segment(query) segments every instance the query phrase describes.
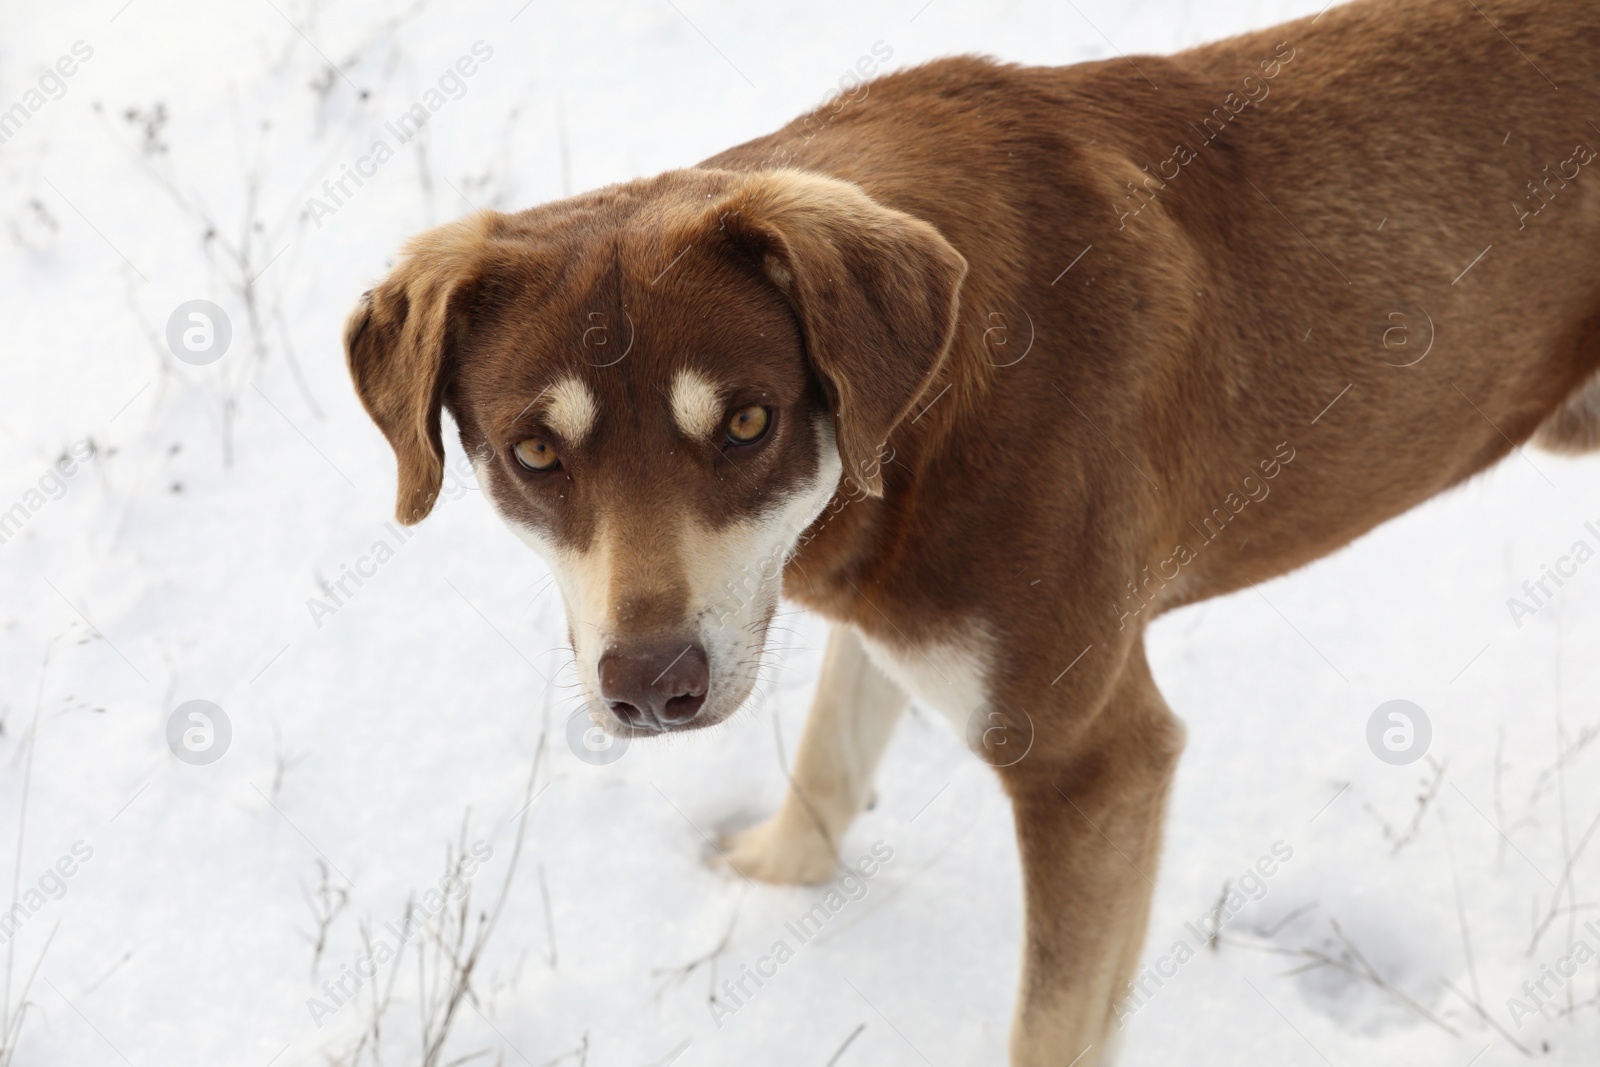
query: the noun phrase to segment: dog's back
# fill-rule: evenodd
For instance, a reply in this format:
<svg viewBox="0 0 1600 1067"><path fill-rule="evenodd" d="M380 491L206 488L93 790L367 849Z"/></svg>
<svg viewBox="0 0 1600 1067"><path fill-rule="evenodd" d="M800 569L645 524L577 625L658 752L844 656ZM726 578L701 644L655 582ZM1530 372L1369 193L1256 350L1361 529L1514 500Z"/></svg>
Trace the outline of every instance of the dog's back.
<svg viewBox="0 0 1600 1067"><path fill-rule="evenodd" d="M1164 486L1126 511L1166 514L1134 554L1165 546L1234 491L1239 477L1285 441L1308 461L1274 487L1286 504L1251 517L1250 552L1224 574L1186 567L1174 604L1299 566L1482 469L1537 432L1539 444L1574 451L1600 441L1600 108L1600 5L1585 2L1409 3L1370 0L1170 57L1135 57L1057 68L1017 67L967 57L940 61L877 80L774 133L706 161L731 170L789 165L854 180L880 201L933 222L972 264L963 292L963 325L949 367L950 399L919 427L929 441L960 429L973 411L1000 424L1040 425L1039 411L1067 396L1097 427L1062 418L1056 443L1063 458L1108 437ZM1028 360L1011 367L991 349L995 322L1019 334L1025 319L1037 341ZM993 468L1005 470L1002 438L979 431L964 439L968 454L994 448ZM1041 463L1017 472L996 494L1038 493ZM1113 466L1136 498L1148 490L1126 466ZM951 523L967 521L962 506L950 501Z"/></svg>

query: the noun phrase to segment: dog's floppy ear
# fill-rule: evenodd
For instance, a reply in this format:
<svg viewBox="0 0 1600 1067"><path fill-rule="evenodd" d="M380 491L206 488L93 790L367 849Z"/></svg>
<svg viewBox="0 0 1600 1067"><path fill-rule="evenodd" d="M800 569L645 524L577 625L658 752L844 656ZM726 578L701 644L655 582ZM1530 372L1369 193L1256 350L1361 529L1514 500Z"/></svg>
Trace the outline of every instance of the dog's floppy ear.
<svg viewBox="0 0 1600 1067"><path fill-rule="evenodd" d="M407 244L402 261L382 284L366 293L347 321L344 338L348 366L363 406L391 444L398 464L397 517L402 524L415 524L430 512L442 485L443 461L440 414L453 346L466 311L478 288L485 243L486 216L475 216L425 232Z"/></svg>
<svg viewBox="0 0 1600 1067"><path fill-rule="evenodd" d="M735 244L751 255L795 307L811 367L822 383L834 415L836 438L846 475L870 495L882 494L881 451L891 431L903 420L941 366L956 329L959 287L967 271L966 261L931 224L879 204L853 183L798 171L780 170L744 176L718 205L719 223Z"/></svg>

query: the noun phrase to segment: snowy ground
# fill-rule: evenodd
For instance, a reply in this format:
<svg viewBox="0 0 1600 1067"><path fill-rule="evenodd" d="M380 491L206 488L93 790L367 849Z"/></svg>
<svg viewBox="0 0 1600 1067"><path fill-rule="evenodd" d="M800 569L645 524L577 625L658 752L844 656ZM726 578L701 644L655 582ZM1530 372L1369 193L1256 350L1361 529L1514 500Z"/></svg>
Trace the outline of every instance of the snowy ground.
<svg viewBox="0 0 1600 1067"><path fill-rule="evenodd" d="M827 3L461 3L387 14L373 4L98 2L13 7L0 53L0 109L22 100L63 55L74 74L45 84L27 122L0 147L1 512L21 504L27 521L0 546L0 873L13 863L21 927L7 943L3 1017L25 1067L351 1064L390 966L338 1010L322 985L364 968L363 934L392 946L410 898L442 910L406 947L379 1033L385 1063L422 1062L422 1020L448 1002L454 904L432 896L454 847L476 848L467 939L508 882L519 828L527 835L499 917L436 1063L481 1051L508 1064L830 1064L897 1065L1002 1063L1017 961L1019 877L1009 817L991 774L931 715L907 717L883 767L879 802L847 838L848 858L893 849L875 878L719 1028L707 1004L712 984L750 967L825 890L753 887L705 866L706 837L775 806L819 662L820 621L790 617L780 678L737 723L591 767L568 749L560 606L543 569L494 519L469 479L403 544L390 530L393 461L349 389L338 344L342 317L408 234L481 204L511 208L696 160L813 107L880 41L895 67L962 50L1048 64L1178 46L1315 10L1317 3L1210 0ZM1593 1063L1600 1043L1600 961L1564 957L1600 945L1600 850L1583 851L1600 805L1600 563L1588 563L1551 604L1514 626L1505 602L1600 521L1600 466L1530 453L1287 580L1163 619L1151 639L1157 675L1192 738L1177 784L1146 961L1154 970L1127 1028L1124 1064L1430 1064ZM444 77L446 99L426 128L330 213L305 206ZM232 347L208 367L176 362L163 339L172 310L194 298L215 301L232 321ZM1391 698L1415 701L1433 725L1426 759L1391 767L1367 747L1368 716ZM223 759L200 767L175 759L165 737L173 709L196 698L224 708L233 733ZM1277 849L1280 860L1226 927L1218 949L1188 953L1228 883ZM393 551L350 599L314 619L307 602L384 540ZM481 41L470 78L448 75Z"/></svg>

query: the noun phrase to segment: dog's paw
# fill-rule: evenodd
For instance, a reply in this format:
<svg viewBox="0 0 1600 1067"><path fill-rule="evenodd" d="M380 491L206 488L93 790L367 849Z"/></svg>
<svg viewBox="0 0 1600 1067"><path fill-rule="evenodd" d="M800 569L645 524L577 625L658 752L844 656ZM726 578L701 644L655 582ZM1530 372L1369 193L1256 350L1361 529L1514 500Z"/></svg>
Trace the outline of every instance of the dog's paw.
<svg viewBox="0 0 1600 1067"><path fill-rule="evenodd" d="M720 862L748 878L776 884L816 884L828 881L835 874L837 863L831 847L821 833L808 824L800 828L775 816L751 828L724 837L720 844Z"/></svg>

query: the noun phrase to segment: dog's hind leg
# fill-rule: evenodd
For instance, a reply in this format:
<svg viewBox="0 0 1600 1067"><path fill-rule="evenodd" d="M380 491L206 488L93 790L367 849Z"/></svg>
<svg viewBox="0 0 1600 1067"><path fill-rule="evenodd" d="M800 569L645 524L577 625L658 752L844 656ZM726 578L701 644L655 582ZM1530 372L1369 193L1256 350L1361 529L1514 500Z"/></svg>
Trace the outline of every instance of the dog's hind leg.
<svg viewBox="0 0 1600 1067"><path fill-rule="evenodd" d="M869 660L855 631L837 625L832 631L818 687L796 755L789 790L777 813L765 822L732 837L722 851L729 864L746 876L776 883L817 883L834 876L842 837L871 794L874 771L896 723L910 698Z"/></svg>
<svg viewBox="0 0 1600 1067"><path fill-rule="evenodd" d="M1600 449L1600 371L1588 379L1538 428L1533 437L1533 443L1547 450L1560 453L1582 453Z"/></svg>
<svg viewBox="0 0 1600 1067"><path fill-rule="evenodd" d="M1141 951L1154 884L1166 800L1185 734L1155 687L1140 647L1131 651L1106 703L1065 745L1052 752L1038 744L1025 759L1000 773L1012 800L1023 868L1025 915L1022 979L1011 1034L1011 1067L1105 1067L1113 1061L1118 1024L1129 1009L1129 984ZM1032 706L1046 707L1042 696Z"/></svg>

